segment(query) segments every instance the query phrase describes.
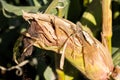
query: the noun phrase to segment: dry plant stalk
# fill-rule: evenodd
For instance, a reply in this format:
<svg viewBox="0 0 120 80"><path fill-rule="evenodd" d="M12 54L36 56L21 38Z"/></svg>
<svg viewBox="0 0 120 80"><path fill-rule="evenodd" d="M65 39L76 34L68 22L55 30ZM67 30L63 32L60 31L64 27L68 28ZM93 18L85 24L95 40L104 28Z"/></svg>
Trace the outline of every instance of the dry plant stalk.
<svg viewBox="0 0 120 80"><path fill-rule="evenodd" d="M102 15L103 20L102 29L102 34L103 36L102 37L106 40L104 41L103 42L104 46L107 47L110 52L111 52L111 44L112 30L112 18L111 5L111 0L102 0L102 9L103 17Z"/></svg>
<svg viewBox="0 0 120 80"><path fill-rule="evenodd" d="M32 52L32 47L35 46L46 50L50 50L54 51L59 54L61 54L60 68L63 68L64 64L64 57L67 59L79 70L88 78L92 80L109 80L114 67L113 64L112 59L110 55L108 50L96 39L92 36L87 33L86 31L82 30L80 23L77 23L77 25L67 20L59 18L55 16L48 14L42 14L40 13L36 14L23 12L23 18L30 23L30 26L26 33L23 35L25 35L24 40L24 51L21 56L21 58L26 56L30 56Z"/></svg>

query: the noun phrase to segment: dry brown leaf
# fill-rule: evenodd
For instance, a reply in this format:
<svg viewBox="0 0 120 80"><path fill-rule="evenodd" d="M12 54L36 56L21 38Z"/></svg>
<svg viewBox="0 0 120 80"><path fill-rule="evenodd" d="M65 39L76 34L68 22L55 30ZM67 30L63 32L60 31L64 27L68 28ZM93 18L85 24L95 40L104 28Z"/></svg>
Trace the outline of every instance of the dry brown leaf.
<svg viewBox="0 0 120 80"><path fill-rule="evenodd" d="M107 80L109 79L114 67L113 64L112 59L109 52L108 51L100 42L88 33L86 31L82 30L81 25L80 27L78 22L77 25L67 20L59 18L53 15L47 14L42 14L40 13L36 14L23 12L23 18L28 21L30 22L30 26L25 35L24 40L24 51L22 55L23 57L26 56L31 55L32 51L32 46L36 46L43 49L47 50L51 50L62 55L61 57L60 68L63 68L64 62L64 57L65 57L78 69L91 80Z"/></svg>

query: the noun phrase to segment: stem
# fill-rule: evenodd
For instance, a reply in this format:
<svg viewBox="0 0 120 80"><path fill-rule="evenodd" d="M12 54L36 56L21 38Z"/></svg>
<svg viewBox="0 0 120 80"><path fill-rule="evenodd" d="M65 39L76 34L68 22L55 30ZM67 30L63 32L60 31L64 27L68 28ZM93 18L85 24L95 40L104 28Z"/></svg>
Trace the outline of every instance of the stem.
<svg viewBox="0 0 120 80"><path fill-rule="evenodd" d="M103 19L102 32L103 36L101 37L103 37L105 41L103 42L101 43L103 43L105 47L107 47L111 54L111 44L112 30L112 18L111 5L111 0L102 0L102 7ZM102 40L103 40L103 39L102 38Z"/></svg>
<svg viewBox="0 0 120 80"><path fill-rule="evenodd" d="M53 0L46 10L45 13L48 13L46 14L50 13L50 11L54 8L56 8L54 7L58 4L58 0Z"/></svg>

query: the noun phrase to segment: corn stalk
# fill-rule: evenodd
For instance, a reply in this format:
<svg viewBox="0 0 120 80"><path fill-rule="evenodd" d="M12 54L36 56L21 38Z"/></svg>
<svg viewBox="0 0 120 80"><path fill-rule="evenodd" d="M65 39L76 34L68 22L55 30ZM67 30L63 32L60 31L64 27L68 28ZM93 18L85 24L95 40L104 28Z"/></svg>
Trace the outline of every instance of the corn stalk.
<svg viewBox="0 0 120 80"><path fill-rule="evenodd" d="M102 7L103 19L102 32L102 42L103 40L102 44L103 43L105 47L107 47L110 52L111 52L111 44L112 30L112 18L111 5L111 0L102 0Z"/></svg>

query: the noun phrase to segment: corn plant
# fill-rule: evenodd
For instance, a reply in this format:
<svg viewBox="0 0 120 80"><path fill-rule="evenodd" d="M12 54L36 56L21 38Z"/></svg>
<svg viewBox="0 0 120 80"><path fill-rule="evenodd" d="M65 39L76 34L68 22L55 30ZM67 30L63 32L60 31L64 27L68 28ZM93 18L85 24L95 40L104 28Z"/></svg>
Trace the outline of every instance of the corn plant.
<svg viewBox="0 0 120 80"><path fill-rule="evenodd" d="M0 66L2 76L6 76L5 79L8 79L6 75L7 73L13 71L11 70L17 69L16 74L18 74L17 79L29 80L27 79L38 80L90 80L120 80L120 69L119 64L120 66L119 43L119 22L116 22L119 17L118 6L119 8L119 0L101 0L55 0L27 0L23 1L27 4L22 4L20 0L16 0L8 1L0 0L1 6L0 11L1 9L1 13L2 19L7 20L4 22L8 23L9 28L5 29L1 24L0 29L2 34L0 35L1 39L0 43L3 48L0 52L2 53L8 50L13 56L15 66L7 66L7 68ZM3 47L4 46L10 46L6 44L13 38L14 43L12 43L13 53L11 48ZM12 30L15 30L12 35L12 37L6 33ZM8 41L4 42L7 35L10 37ZM3 61L1 57L0 62ZM14 6L18 4L20 6ZM113 32L113 38L111 37ZM9 65L9 63L6 64Z"/></svg>

